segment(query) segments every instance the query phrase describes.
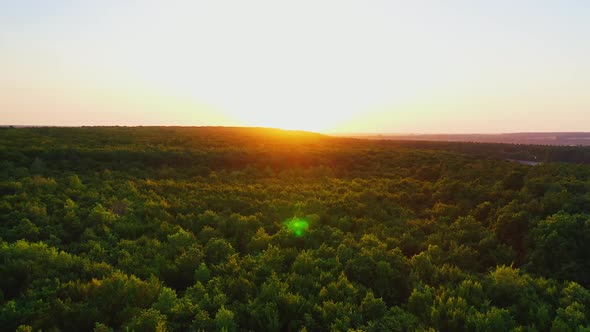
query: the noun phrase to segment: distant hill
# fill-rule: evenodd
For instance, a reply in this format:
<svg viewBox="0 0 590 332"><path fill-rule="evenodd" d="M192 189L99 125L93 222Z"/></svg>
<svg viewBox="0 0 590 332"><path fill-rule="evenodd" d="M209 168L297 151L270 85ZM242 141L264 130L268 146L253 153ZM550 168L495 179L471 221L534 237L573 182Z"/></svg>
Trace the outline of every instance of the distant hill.
<svg viewBox="0 0 590 332"><path fill-rule="evenodd" d="M542 132L536 133L517 133L495 134L360 134L342 135L342 136L359 138L372 139L403 140L432 141L461 142L494 143L549 145L575 146L580 145L590 145L590 132Z"/></svg>

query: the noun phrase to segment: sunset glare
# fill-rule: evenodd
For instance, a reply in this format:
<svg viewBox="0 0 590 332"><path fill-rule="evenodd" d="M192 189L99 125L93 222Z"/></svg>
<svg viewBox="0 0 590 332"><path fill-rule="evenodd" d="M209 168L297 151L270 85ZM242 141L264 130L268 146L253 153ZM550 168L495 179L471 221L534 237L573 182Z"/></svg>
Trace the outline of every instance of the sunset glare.
<svg viewBox="0 0 590 332"><path fill-rule="evenodd" d="M590 71L590 6L579 1L260 1L40 1L27 0L0 3L0 124L31 125L192 125L256 126L328 132L470 132L575 131L588 130Z"/></svg>

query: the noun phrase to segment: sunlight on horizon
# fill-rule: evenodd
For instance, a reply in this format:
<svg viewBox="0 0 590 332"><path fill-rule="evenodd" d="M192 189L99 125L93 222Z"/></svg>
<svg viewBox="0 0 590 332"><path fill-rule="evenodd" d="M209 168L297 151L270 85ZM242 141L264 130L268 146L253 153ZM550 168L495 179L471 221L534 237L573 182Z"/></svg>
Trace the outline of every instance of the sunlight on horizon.
<svg viewBox="0 0 590 332"><path fill-rule="evenodd" d="M586 121L590 104L590 44L585 40L590 31L589 8L568 1L543 6L534 2L513 3L505 1L483 4L461 1L446 5L433 1L418 2L364 1L300 1L296 2L242 1L191 2L183 1L130 3L111 0L98 2L45 2L29 0L0 6L0 115L4 124L43 125L202 125L259 126L327 132L484 132L590 130Z"/></svg>

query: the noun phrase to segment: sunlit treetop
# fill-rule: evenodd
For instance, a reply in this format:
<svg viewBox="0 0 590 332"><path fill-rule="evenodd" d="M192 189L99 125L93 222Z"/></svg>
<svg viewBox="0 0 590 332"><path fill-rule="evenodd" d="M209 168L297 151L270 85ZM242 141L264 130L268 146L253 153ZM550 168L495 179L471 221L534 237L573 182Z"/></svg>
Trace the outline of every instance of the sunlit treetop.
<svg viewBox="0 0 590 332"><path fill-rule="evenodd" d="M306 220L301 218L295 217L293 217L293 218L285 222L287 229L297 237L302 237L309 227L309 221Z"/></svg>

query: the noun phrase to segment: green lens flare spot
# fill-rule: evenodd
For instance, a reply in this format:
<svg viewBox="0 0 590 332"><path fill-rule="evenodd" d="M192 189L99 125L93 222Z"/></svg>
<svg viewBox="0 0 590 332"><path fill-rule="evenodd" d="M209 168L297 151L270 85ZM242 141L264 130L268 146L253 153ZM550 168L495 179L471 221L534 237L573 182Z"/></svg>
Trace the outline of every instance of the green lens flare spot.
<svg viewBox="0 0 590 332"><path fill-rule="evenodd" d="M309 227L309 222L306 220L299 218L292 218L285 223L288 230L292 233L297 237L302 237Z"/></svg>

